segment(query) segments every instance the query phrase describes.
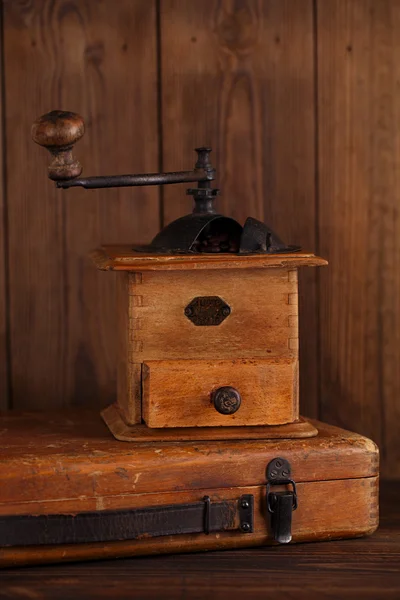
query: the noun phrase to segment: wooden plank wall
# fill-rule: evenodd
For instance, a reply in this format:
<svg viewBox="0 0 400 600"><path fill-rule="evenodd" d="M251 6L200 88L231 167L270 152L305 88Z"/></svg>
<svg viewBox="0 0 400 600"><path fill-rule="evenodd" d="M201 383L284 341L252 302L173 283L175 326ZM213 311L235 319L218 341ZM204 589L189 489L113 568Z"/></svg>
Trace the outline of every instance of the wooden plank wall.
<svg viewBox="0 0 400 600"><path fill-rule="evenodd" d="M11 406L15 408L106 404L115 393L114 279L94 270L87 257L88 252L102 242L134 239L145 241L159 230L159 192L155 187L136 190L134 201L129 188L91 194L82 189L72 195L60 194L46 178L48 154L30 142L30 126L35 117L56 107L67 107L86 116L87 132L76 151L86 171L95 174L111 172L149 171L157 167L159 152L157 106L156 15L154 3L140 0L119 0L117 11L112 0L97 2L89 0L37 0L30 2L4 1L4 87L7 175L10 337L11 351Z"/></svg>
<svg viewBox="0 0 400 600"><path fill-rule="evenodd" d="M163 158L165 169L190 168L194 147L205 143L216 149L214 160L221 175L219 181L222 191L219 206L222 212L243 222L250 215L265 221L284 239L307 248L316 248L316 239L314 171L315 167L314 142L315 112L314 102L313 23L312 2L295 0L231 2L203 2L193 11L193 4L184 0L164 0L161 4L161 59L162 89ZM306 270L301 273L300 321L314 334L300 336L302 359L301 395L305 413L314 415L318 413L316 354L317 345L316 271ZM166 222L174 219L188 209L186 196L178 202L176 189L166 188L164 194L164 211Z"/></svg>
<svg viewBox="0 0 400 600"><path fill-rule="evenodd" d="M30 141L29 126L37 115L57 107L78 111L86 117L87 133L76 149L87 174L191 168L195 145L211 144L220 176L221 210L243 221L248 214L266 220L286 241L319 251L331 264L321 272L306 270L301 277L301 411L368 435L381 445L384 476L400 477L400 446L397 441L400 407L400 301L399 160L400 0L204 0L200 3L168 0L2 0L0 160L4 175L0 195L0 406L15 408L107 404L115 395L114 276L96 272L85 258L89 250L103 242L148 241L161 225L188 211L188 200L180 186L157 189L57 192L46 178L47 155Z"/></svg>
<svg viewBox="0 0 400 600"><path fill-rule="evenodd" d="M3 153L5 144L4 120L5 116L3 108L4 108L3 95L0 93L0 165L1 173L0 196L0 409L6 409L9 405L9 348L8 325L8 292L7 269L7 216L6 193L6 179L5 158ZM0 69L3 64L3 26L2 19L0 16L0 25L1 29L0 38ZM0 78L0 85L4 88L3 69Z"/></svg>
<svg viewBox="0 0 400 600"><path fill-rule="evenodd" d="M320 298L320 330L321 416L327 420L363 432L380 445L384 476L400 477L400 447L398 433L400 418L400 119L400 2L396 0L331 0L318 2L317 26L318 86L318 132L319 228L320 252L331 261L327 272L321 273Z"/></svg>

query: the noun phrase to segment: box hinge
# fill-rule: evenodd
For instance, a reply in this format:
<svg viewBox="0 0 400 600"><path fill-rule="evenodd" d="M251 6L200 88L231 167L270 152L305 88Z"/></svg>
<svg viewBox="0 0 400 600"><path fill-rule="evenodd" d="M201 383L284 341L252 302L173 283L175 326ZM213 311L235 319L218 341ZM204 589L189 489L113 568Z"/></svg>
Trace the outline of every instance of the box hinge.
<svg viewBox="0 0 400 600"><path fill-rule="evenodd" d="M292 512L297 509L298 503L296 485L293 479L291 479L291 468L289 462L283 458L278 457L269 462L267 469L267 509L271 516L271 526L274 540L280 543L287 543L291 541L292 537ZM272 489L276 486L284 487L287 489L275 491Z"/></svg>

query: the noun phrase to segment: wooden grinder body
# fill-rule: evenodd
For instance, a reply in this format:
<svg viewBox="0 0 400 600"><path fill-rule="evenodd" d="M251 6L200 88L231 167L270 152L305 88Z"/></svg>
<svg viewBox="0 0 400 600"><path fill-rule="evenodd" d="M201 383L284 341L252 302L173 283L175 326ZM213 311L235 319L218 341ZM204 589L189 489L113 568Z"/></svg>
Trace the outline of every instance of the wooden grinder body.
<svg viewBox="0 0 400 600"><path fill-rule="evenodd" d="M118 358L118 409L124 423L130 426L144 422L150 428L178 428L276 426L299 422L298 375L298 266L325 264L323 260L313 255L299 254L285 257L227 256L218 258L138 256L124 248L106 248L94 256L97 266L119 270L117 277ZM210 299L221 299L229 313L214 325L199 325L186 314L189 306ZM213 400L215 391L226 386L234 387L241 396L240 408L232 414L222 414L216 410Z"/></svg>

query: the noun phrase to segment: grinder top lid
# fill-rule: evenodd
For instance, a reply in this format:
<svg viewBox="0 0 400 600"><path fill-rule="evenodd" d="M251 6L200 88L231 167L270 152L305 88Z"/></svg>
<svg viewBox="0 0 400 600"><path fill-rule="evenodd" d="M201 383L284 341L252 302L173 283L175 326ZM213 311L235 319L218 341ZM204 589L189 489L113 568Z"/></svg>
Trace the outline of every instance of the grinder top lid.
<svg viewBox="0 0 400 600"><path fill-rule="evenodd" d="M136 251L165 254L220 253L246 254L285 253L296 252L300 250L300 246L288 246L264 223L251 217L247 218L243 227L234 219L215 213L208 214L195 212L174 220L155 236L150 245L133 247Z"/></svg>

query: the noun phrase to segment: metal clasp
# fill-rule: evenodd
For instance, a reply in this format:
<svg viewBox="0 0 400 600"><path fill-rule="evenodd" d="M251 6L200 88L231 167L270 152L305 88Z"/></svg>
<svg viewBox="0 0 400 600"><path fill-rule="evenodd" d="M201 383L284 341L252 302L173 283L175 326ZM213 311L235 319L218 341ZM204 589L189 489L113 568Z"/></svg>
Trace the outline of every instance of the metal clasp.
<svg viewBox="0 0 400 600"><path fill-rule="evenodd" d="M210 516L211 504L211 500L209 496L205 496L203 497L204 507L204 533L209 536L210 530Z"/></svg>
<svg viewBox="0 0 400 600"><path fill-rule="evenodd" d="M267 499L267 507L268 511L271 515L271 526L274 538L278 543L287 543L291 541L292 537L291 529L292 527L292 512L297 509L298 503L296 485L293 479L291 479L291 468L289 462L285 459L279 457L272 460L267 467L267 487L266 491ZM292 490L276 491L270 491L273 486L291 486Z"/></svg>
<svg viewBox="0 0 400 600"><path fill-rule="evenodd" d="M254 496L250 494L241 495L237 502L239 521L239 528L242 533L253 533L254 529ZM211 500L209 496L204 496L202 500L204 504L203 523L203 529L205 534L208 535L211 531L215 531L215 527L212 527L212 521L211 516L212 509L216 505L211 503ZM215 514L214 516L213 522L215 522Z"/></svg>

